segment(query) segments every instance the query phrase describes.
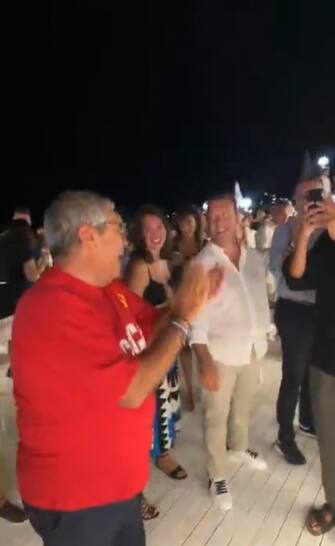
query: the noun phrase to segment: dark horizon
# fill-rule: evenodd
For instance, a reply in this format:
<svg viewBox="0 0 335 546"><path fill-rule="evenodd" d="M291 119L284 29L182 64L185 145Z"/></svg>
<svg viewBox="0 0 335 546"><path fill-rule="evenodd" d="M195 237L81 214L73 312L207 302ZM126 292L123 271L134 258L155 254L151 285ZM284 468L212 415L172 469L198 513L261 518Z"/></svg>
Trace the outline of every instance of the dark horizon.
<svg viewBox="0 0 335 546"><path fill-rule="evenodd" d="M140 5L111 7L108 3L96 0L77 8L54 2L42 9L32 6L29 18L29 40L26 46L28 85L24 134L25 157L23 164L24 179L21 183L14 172L8 201L1 203L1 214L8 216L8 208L24 201L40 216L48 201L65 188L90 188L110 195L121 205L133 209L143 202L154 202L170 210L183 202L202 202L213 189L228 187L237 179L245 192L271 191L288 196L299 175L304 150L308 148L313 155L335 149L335 106L334 45L334 4L329 0L316 5L310 1L300 5L288 1L263 3L252 8L224 7L221 2L206 4L201 1L166 6L148 2Z"/></svg>

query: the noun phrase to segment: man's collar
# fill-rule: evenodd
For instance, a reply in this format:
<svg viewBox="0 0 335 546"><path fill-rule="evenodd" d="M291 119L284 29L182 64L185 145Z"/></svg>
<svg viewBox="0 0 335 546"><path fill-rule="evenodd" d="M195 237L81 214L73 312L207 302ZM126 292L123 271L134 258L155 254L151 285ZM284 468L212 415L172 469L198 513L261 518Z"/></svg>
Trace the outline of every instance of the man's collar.
<svg viewBox="0 0 335 546"><path fill-rule="evenodd" d="M216 255L222 257L222 254L229 262L233 263L228 256L223 248L214 243L214 242L211 241L207 244L210 245ZM240 269L244 267L246 261L247 251L245 245L241 245L240 248L240 252L239 267Z"/></svg>

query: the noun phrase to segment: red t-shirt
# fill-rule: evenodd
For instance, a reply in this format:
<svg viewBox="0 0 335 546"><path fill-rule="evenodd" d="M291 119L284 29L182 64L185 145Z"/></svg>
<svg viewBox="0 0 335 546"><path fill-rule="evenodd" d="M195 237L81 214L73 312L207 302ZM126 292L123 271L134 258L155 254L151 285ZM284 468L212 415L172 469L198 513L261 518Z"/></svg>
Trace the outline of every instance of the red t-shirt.
<svg viewBox="0 0 335 546"><path fill-rule="evenodd" d="M22 498L27 503L38 508L65 511L82 509L130 499L143 490L148 478L154 407L154 397L149 397L139 409L126 409L117 405L139 366L135 356L145 348L144 331L148 338L158 312L127 289L122 282L114 282L105 289L91 286L67 274L55 266L21 300L14 319L12 363L19 429L18 474Z"/></svg>

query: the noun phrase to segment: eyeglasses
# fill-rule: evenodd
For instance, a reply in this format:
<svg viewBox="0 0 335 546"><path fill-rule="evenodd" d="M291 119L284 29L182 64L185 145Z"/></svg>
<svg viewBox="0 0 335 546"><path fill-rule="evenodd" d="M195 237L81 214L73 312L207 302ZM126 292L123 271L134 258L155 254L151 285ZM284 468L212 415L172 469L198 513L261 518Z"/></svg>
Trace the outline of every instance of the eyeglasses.
<svg viewBox="0 0 335 546"><path fill-rule="evenodd" d="M127 227L126 223L125 223L121 221L114 220L110 220L103 223L106 225L114 225L118 227L119 232L123 235L126 233Z"/></svg>

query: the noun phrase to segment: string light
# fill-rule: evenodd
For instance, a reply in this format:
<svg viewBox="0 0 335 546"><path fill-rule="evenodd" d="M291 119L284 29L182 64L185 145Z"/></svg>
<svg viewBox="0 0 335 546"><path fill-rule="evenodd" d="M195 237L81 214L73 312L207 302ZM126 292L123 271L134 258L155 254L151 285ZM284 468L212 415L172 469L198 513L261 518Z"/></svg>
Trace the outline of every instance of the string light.
<svg viewBox="0 0 335 546"><path fill-rule="evenodd" d="M329 157L324 155L319 158L317 162L319 166L323 169L327 169L329 166Z"/></svg>

